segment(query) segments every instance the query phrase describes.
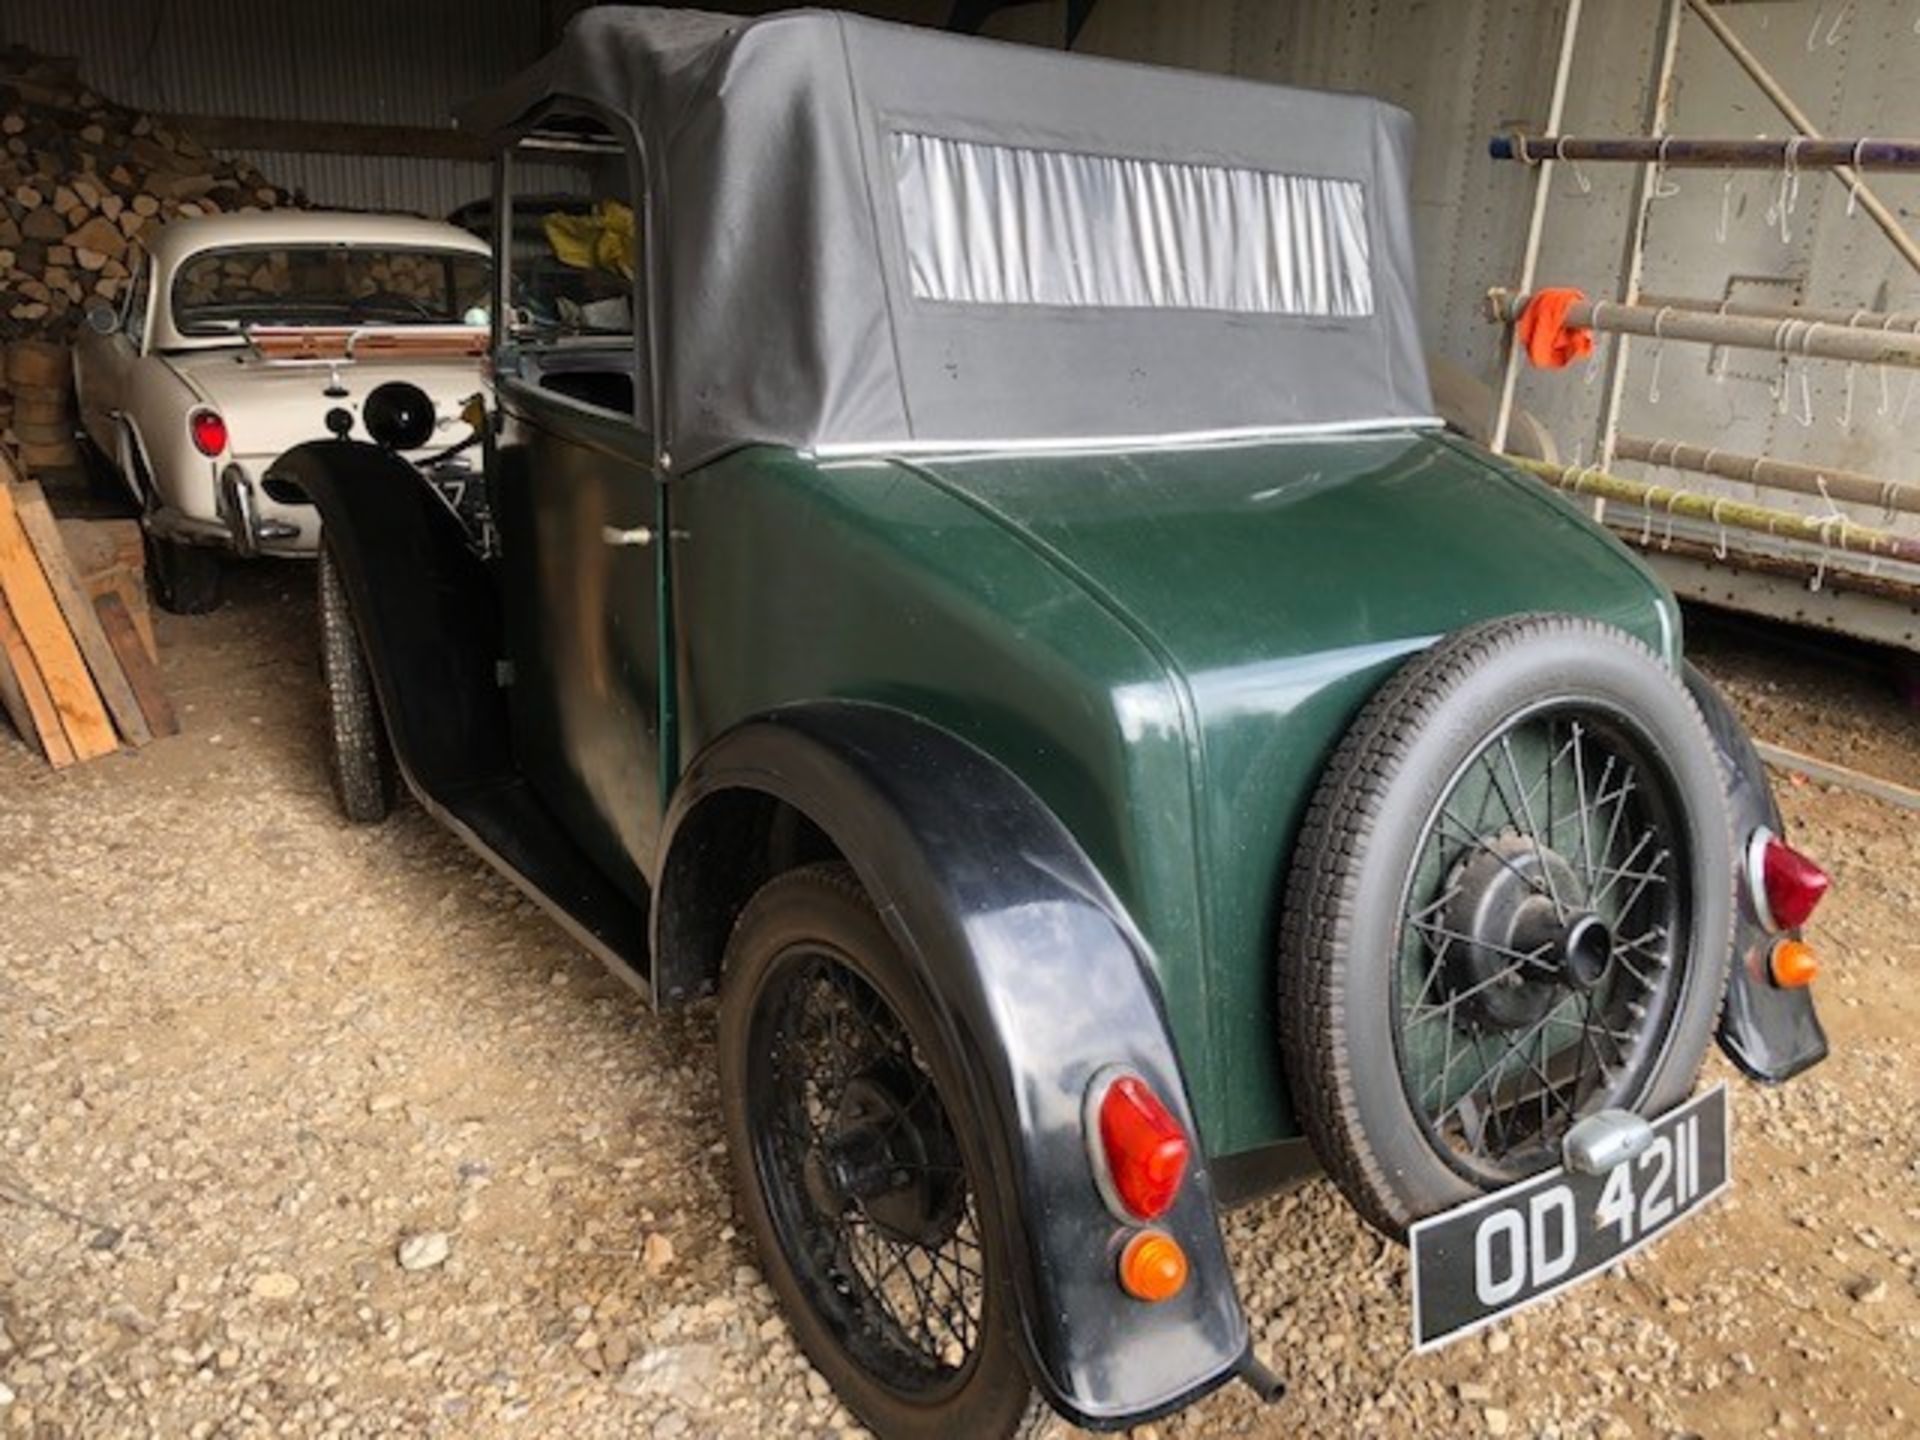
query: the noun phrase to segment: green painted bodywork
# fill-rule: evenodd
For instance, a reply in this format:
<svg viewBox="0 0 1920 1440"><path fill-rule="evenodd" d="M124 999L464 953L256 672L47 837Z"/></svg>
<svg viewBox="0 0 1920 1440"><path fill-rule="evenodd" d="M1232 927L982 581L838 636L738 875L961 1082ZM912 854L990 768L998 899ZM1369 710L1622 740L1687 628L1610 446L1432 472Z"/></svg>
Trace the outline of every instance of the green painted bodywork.
<svg viewBox="0 0 1920 1440"><path fill-rule="evenodd" d="M1553 609L1615 623L1677 661L1677 612L1669 596L1626 550L1541 486L1434 432L1404 432L1138 452L822 461L768 448L742 449L664 487L675 542L667 550L675 655L661 697L676 722L677 754L661 756L670 775L730 725L783 703L830 698L869 700L906 709L974 742L1015 772L1068 826L1124 902L1152 947L1171 1024L1209 1153L1232 1153L1298 1134L1281 1079L1274 997L1278 913L1293 837L1327 757L1367 697L1406 655L1469 623L1502 614Z"/></svg>
<svg viewBox="0 0 1920 1440"><path fill-rule="evenodd" d="M500 537L520 766L612 877L642 902L657 864L658 827L678 776L705 745L740 722L784 704L831 699L875 701L925 718L987 751L1023 780L1076 836L1147 938L1208 1152L1235 1153L1298 1134L1282 1081L1274 1006L1278 915L1294 835L1330 752L1373 690L1409 654L1478 619L1525 611L1565 611L1617 624L1678 662L1673 600L1624 548L1544 487L1431 430L1148 451L823 461L778 448L748 447L662 484L634 427L508 382L489 469ZM657 543L610 548L601 532L650 525Z"/></svg>

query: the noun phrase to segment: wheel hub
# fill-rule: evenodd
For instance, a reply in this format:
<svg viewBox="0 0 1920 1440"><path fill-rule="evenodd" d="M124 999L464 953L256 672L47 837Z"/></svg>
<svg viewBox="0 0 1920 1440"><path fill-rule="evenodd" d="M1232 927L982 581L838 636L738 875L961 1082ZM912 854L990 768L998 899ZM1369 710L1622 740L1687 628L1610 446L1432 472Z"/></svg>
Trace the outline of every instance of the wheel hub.
<svg viewBox="0 0 1920 1440"><path fill-rule="evenodd" d="M1524 837L1507 835L1489 841L1457 865L1447 884L1456 893L1446 910L1447 929L1466 939L1453 945L1447 956L1446 984L1481 1024L1510 1031L1540 1023L1568 987L1585 993L1602 984L1611 969L1614 938L1606 922L1587 908L1585 887L1566 858Z"/></svg>
<svg viewBox="0 0 1920 1440"><path fill-rule="evenodd" d="M937 1249L952 1233L963 1212L966 1194L959 1152L943 1110L930 1088L890 1063L870 1068L848 1081L837 1112L817 1148L805 1160L805 1182L811 1200L824 1213L838 1215L857 1205L876 1226L901 1241Z"/></svg>

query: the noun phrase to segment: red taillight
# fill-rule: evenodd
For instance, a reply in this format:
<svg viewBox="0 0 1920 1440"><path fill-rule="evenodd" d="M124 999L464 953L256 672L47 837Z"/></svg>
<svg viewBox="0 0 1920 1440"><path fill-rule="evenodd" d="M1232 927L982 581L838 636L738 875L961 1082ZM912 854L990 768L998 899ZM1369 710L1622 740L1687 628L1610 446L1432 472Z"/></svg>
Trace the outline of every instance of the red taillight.
<svg viewBox="0 0 1920 1440"><path fill-rule="evenodd" d="M1749 873L1756 909L1765 928L1777 932L1795 929L1805 924L1830 887L1831 879L1816 863L1764 829L1755 835Z"/></svg>
<svg viewBox="0 0 1920 1440"><path fill-rule="evenodd" d="M1180 1186L1190 1154L1190 1144L1178 1122L1151 1088L1136 1076L1122 1075L1108 1084L1098 1106L1099 1140L1113 1196L1131 1217L1147 1221L1161 1215L1171 1206Z"/></svg>
<svg viewBox="0 0 1920 1440"><path fill-rule="evenodd" d="M190 414L188 421L191 438L197 450L208 458L217 457L225 451L229 439L227 426L222 416L213 410L199 409Z"/></svg>

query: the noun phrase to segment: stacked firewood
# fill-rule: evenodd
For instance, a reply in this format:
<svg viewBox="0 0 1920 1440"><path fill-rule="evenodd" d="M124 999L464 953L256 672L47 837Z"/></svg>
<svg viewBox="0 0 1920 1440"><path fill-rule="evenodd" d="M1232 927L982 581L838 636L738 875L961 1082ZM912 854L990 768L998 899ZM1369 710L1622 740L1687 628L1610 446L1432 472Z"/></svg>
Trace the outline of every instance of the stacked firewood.
<svg viewBox="0 0 1920 1440"><path fill-rule="evenodd" d="M118 301L130 276L143 234L173 217L288 205L298 199L268 182L254 168L215 157L192 139L87 89L71 60L48 59L18 47L0 48L0 342L23 339L61 344L69 340L91 301ZM44 415L44 404L27 420L4 375L0 375L0 440L26 446L47 444L46 426L70 426L70 417ZM37 427L38 439L14 432L22 425Z"/></svg>

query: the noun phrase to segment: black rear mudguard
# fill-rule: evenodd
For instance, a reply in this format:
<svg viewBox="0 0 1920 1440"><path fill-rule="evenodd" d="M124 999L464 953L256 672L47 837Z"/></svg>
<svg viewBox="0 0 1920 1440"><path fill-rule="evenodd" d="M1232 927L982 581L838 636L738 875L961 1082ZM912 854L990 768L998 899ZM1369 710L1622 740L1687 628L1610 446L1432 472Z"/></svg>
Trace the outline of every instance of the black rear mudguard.
<svg viewBox="0 0 1920 1440"><path fill-rule="evenodd" d="M1768 966L1773 939L1757 921L1745 863L1739 864L1737 917L1732 969L1718 1033L1721 1050L1751 1079L1780 1084L1821 1061L1828 1053L1828 1044L1808 989L1781 989L1772 983ZM1751 835L1761 826L1783 835L1784 826L1762 762L1740 722L1710 682L1693 665L1686 666L1686 681L1706 720L1721 760L1733 817L1736 854L1743 861Z"/></svg>
<svg viewBox="0 0 1920 1440"><path fill-rule="evenodd" d="M1197 1142L1197 1131L1142 937L1071 835L1023 783L983 752L909 714L869 704L829 702L780 709L718 737L690 766L670 806L656 886L656 993L669 996L698 989L703 977L666 971L711 948L692 943L686 926L699 926L698 872L728 847L699 817L748 793L770 796L803 813L853 866L920 983L972 1085L1002 1203L1029 1373L1053 1407L1078 1424L1103 1430L1139 1423L1187 1403L1237 1373L1259 1380L1219 1229L1209 1168L1197 1152L1174 1206L1158 1223L1178 1238L1189 1256L1191 1277L1180 1295L1153 1306L1130 1299L1117 1285L1117 1254L1128 1233L1105 1209L1090 1165L1084 1107L1096 1071L1119 1064L1146 1078Z"/></svg>

